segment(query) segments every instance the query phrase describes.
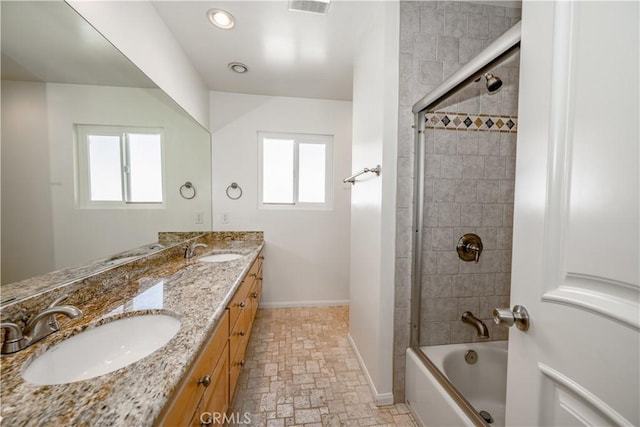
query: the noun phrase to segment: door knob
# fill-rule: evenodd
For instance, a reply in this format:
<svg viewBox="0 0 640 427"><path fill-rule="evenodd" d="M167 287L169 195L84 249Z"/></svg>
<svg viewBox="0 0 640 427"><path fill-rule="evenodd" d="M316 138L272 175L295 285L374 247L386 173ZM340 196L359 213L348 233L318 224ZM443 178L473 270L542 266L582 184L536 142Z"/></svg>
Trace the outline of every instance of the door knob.
<svg viewBox="0 0 640 427"><path fill-rule="evenodd" d="M527 331L529 329L530 323L528 312L522 305L515 305L511 311L509 308L495 308L493 311L493 318L495 323L502 326L509 327L513 326L515 324L517 328L523 331Z"/></svg>

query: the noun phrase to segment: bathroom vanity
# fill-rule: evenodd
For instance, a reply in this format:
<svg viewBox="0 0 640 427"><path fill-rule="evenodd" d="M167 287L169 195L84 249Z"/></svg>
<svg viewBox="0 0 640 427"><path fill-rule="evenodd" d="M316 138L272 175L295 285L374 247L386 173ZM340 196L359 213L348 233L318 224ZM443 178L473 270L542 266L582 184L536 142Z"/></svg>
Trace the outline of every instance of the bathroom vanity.
<svg viewBox="0 0 640 427"><path fill-rule="evenodd" d="M147 256L125 262L110 269L17 301L2 307L2 322L16 320L40 311L64 294L68 294L64 303L80 308L84 314L81 318L71 319L58 316L61 330L16 353L1 355L2 426L19 426L31 424L64 425L130 425L141 426L164 425L198 425L216 420L216 415L227 411L244 362L244 355L262 291L263 236L261 232L235 233L210 232ZM176 317L180 322L180 329L163 347L142 359L109 373L75 382L39 385L24 380L23 372L33 361L64 340L115 320L152 314ZM213 254L236 254L237 259L214 262L201 261ZM192 258L184 259L184 247L201 243L208 246L197 251Z"/></svg>
<svg viewBox="0 0 640 427"><path fill-rule="evenodd" d="M228 304L215 330L206 341L205 346L194 359L193 367L184 377L169 403L165 407L158 424L166 426L198 426L202 424L218 424L228 409L234 394L240 372L245 363L244 357L249 338L262 293L262 264L263 256L261 251Z"/></svg>

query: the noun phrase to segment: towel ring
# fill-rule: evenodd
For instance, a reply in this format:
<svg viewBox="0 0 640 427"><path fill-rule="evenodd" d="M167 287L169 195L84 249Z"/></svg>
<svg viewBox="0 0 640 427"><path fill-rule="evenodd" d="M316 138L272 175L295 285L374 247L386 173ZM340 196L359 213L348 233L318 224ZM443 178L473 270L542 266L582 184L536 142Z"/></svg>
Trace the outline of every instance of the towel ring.
<svg viewBox="0 0 640 427"><path fill-rule="evenodd" d="M184 199L189 199L187 200L193 199L196 195L196 190L192 183L188 181L181 186L179 190L180 194ZM190 195L185 195L185 190L189 190L193 193L189 196Z"/></svg>
<svg viewBox="0 0 640 427"><path fill-rule="evenodd" d="M237 183L233 182L226 189L226 196L232 200L237 200L242 197L243 193L242 189ZM239 193L236 198L230 195L230 189L237 190L235 189L239 190Z"/></svg>

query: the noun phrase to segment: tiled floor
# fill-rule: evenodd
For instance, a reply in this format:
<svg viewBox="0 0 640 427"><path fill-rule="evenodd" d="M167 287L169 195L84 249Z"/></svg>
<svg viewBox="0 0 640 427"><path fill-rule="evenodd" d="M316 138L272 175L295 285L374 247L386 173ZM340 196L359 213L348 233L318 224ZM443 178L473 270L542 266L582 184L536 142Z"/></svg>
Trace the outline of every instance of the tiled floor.
<svg viewBox="0 0 640 427"><path fill-rule="evenodd" d="M259 309L245 357L246 364L238 383L238 387L231 411L238 413L248 413L252 426L305 426L310 427L333 426L415 426L407 407L402 404L376 408L368 385L352 349L347 340L348 307L323 307L319 308L299 308Z"/></svg>

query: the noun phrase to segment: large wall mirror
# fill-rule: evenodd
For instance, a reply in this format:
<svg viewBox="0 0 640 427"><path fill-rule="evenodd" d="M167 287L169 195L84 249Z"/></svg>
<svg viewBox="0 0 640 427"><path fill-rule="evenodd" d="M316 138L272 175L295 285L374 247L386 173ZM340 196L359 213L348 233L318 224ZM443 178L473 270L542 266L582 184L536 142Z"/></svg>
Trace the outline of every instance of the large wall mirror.
<svg viewBox="0 0 640 427"><path fill-rule="evenodd" d="M49 272L82 264L157 241L159 231L211 231L211 158L210 134L189 116L88 23L63 1L2 1L1 6L2 79L1 94L1 199L1 277L3 286ZM107 158L123 162L119 184L124 194L131 194L133 184L125 182L132 169L138 168L138 177L160 179L161 190L156 189L151 203L139 196L116 203L101 203L102 199L112 196L95 196L99 203L86 203L86 187L110 178ZM156 172L132 166L134 157L142 162L153 156L145 152L134 154L135 146L144 146L139 137L129 145L128 133L146 134L151 129L161 134L161 144L155 146ZM100 142L87 146L86 136L79 136L78 128L99 130L124 129L120 142L111 140L113 150ZM89 183L78 181L88 177L79 163L88 161L94 171ZM180 187L187 182L193 185L181 194Z"/></svg>

